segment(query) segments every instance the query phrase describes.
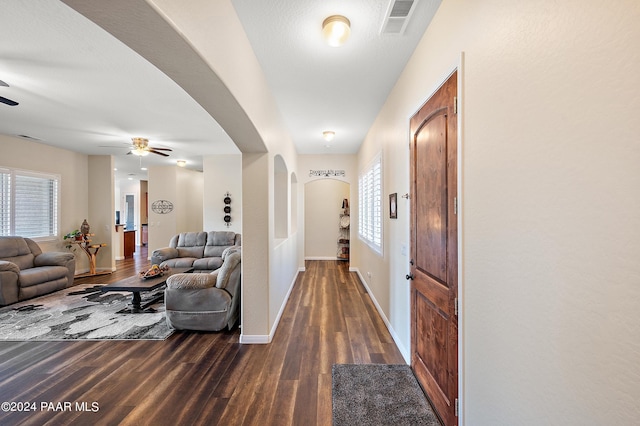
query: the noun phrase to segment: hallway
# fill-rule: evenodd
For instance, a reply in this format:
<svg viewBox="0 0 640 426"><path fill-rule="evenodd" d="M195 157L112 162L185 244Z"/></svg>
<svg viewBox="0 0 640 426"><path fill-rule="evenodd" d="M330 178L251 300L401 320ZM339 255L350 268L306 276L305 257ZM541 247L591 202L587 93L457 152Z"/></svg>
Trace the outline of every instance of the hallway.
<svg viewBox="0 0 640 426"><path fill-rule="evenodd" d="M0 412L0 424L43 424L49 421L56 424L140 424L169 425L181 424L234 425L246 424L275 425L331 425L331 366L335 363L405 363L364 288L346 262L330 261L306 261L306 272L300 273L271 345L240 345L238 329L220 333L176 332L165 341L37 342L0 342L0 401L64 402L98 402L98 412ZM140 261L126 260L118 263L118 272L102 278L102 283L142 269Z"/></svg>

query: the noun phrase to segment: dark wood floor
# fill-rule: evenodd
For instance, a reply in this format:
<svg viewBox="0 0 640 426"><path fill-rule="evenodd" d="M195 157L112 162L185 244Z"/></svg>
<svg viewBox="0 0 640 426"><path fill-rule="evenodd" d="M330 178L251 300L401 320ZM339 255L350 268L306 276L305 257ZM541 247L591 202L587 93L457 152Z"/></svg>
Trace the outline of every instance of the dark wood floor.
<svg viewBox="0 0 640 426"><path fill-rule="evenodd" d="M238 328L230 332L213 333L177 332L164 341L40 342L0 342L0 402L36 403L36 410L31 412L0 412L0 425L80 424L171 425L331 425L331 366L335 363L405 363L361 283L345 262L327 261L307 261L305 273L300 273L272 343L268 345L240 345ZM132 260L118 261L118 271L111 275L81 279L76 283L108 283L147 268L146 251ZM42 402L58 404L47 408L65 410L65 401L72 404L68 411L42 411ZM90 411L77 411L76 403Z"/></svg>

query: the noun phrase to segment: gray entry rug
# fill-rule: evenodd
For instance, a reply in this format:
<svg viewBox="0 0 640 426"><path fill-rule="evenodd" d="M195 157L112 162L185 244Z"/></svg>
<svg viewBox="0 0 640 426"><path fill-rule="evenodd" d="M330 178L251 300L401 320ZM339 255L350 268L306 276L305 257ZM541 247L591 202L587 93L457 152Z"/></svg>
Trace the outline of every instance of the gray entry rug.
<svg viewBox="0 0 640 426"><path fill-rule="evenodd" d="M395 426L406 425L420 425L439 426L440 422L434 414L409 366L405 365L361 364L335 364L332 368L332 386L333 420L334 426L350 425L391 425Z"/></svg>
<svg viewBox="0 0 640 426"><path fill-rule="evenodd" d="M133 295L129 292L101 292L98 285L78 285L49 294L0 308L0 340L21 341L98 340L164 340L174 332L166 325L164 306L162 302L152 306L158 312L137 314L121 314L115 313L130 304ZM143 303L155 294L141 293Z"/></svg>

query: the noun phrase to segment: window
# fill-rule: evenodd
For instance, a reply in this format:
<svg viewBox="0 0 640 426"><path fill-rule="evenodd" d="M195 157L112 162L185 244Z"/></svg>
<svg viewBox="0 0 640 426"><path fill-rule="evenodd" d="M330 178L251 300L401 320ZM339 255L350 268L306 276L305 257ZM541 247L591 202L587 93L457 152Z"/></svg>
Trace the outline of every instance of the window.
<svg viewBox="0 0 640 426"><path fill-rule="evenodd" d="M11 169L0 169L0 235L5 236L13 235L31 238L48 238L57 237L58 231L58 218L59 176Z"/></svg>
<svg viewBox="0 0 640 426"><path fill-rule="evenodd" d="M379 153L367 168L360 174L358 183L359 189L359 236L363 240L377 252L382 254L382 195L381 156Z"/></svg>

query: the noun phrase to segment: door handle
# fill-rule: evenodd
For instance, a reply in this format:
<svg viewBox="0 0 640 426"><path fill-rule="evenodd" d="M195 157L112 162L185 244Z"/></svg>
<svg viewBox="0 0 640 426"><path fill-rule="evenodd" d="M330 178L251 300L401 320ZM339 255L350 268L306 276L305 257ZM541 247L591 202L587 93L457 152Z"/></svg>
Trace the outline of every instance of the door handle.
<svg viewBox="0 0 640 426"><path fill-rule="evenodd" d="M412 274L407 274L406 277L407 280L412 280L414 279L414 275Z"/></svg>

